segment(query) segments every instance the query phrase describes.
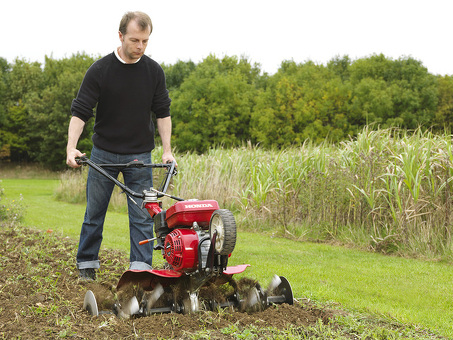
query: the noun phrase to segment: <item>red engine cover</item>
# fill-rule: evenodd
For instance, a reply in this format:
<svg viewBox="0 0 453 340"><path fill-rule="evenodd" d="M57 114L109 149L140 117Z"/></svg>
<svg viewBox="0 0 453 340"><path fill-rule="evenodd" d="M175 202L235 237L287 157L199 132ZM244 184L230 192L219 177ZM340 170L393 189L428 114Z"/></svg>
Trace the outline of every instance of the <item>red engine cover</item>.
<svg viewBox="0 0 453 340"><path fill-rule="evenodd" d="M195 270L198 263L198 235L193 229L175 229L166 236L164 244L164 259L177 271L184 271L186 272Z"/></svg>
<svg viewBox="0 0 453 340"><path fill-rule="evenodd" d="M185 201L177 202L166 211L166 221L169 228L182 227L180 226L192 227L193 222L197 222L198 225L203 228L207 228L209 225L209 223L212 213L219 208L218 202L214 200L203 200L199 201Z"/></svg>

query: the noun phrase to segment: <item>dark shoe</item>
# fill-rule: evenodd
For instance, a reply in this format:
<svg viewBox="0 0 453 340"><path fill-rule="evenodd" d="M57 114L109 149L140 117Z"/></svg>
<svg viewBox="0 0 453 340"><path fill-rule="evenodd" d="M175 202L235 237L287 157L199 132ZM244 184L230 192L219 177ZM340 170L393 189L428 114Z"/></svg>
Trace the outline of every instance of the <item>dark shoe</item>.
<svg viewBox="0 0 453 340"><path fill-rule="evenodd" d="M79 278L85 281L94 281L96 278L96 273L94 268L87 268L83 269L79 269Z"/></svg>

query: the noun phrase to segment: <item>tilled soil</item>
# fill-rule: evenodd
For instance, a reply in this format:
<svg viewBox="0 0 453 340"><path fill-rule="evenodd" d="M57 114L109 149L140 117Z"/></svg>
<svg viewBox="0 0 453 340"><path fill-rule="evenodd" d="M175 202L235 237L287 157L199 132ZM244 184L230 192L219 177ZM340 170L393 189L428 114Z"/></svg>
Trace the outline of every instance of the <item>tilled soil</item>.
<svg viewBox="0 0 453 340"><path fill-rule="evenodd" d="M7 338L35 339L42 337L54 338L65 337L90 339L165 338L198 338L207 333L211 339L223 339L234 338L230 334L253 329L261 329L260 338L272 337L272 329L283 330L289 328L303 337L307 327L326 322L336 314L332 311L317 308L306 301L295 301L294 305L284 304L268 308L263 311L251 313L224 310L217 312L202 312L194 314L161 314L138 318L122 319L110 314L92 317L82 308L85 292L89 289L95 292L101 310L104 301L111 301L116 292L115 287L127 261L126 253L102 249L102 268L95 282L88 283L79 280L75 265L76 244L73 240L57 237L51 232L35 231L15 226L6 226L2 225L0 231L0 336Z"/></svg>

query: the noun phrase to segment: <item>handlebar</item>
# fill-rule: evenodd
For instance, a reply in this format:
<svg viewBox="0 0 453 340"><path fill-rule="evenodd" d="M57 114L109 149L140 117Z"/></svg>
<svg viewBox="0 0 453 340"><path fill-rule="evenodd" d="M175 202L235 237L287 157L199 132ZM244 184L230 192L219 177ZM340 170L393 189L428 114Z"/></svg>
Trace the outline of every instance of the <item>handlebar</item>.
<svg viewBox="0 0 453 340"><path fill-rule="evenodd" d="M157 197L161 197L166 196L170 197L176 200L183 201L184 199L173 196L166 194L166 192L170 183L171 176L176 176L177 172L176 165L174 161L170 163L164 164L145 164L140 161L133 161L126 164L99 164L95 163L85 156L76 159L77 164L82 165L88 165L95 170L118 186L126 193L130 196L138 198L144 199L146 193L137 193L132 190L112 176L106 172L103 168L105 167L128 168L139 168L143 167L156 168L167 168L167 172L162 184L160 190L158 190L150 188L157 193Z"/></svg>

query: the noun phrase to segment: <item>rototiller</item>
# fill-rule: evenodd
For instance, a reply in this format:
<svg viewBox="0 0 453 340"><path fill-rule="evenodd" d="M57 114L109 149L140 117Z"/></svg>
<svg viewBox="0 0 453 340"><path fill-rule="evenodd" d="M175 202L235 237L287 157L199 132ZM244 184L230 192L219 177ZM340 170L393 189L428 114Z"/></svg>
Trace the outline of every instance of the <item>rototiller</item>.
<svg viewBox="0 0 453 340"><path fill-rule="evenodd" d="M271 305L284 303L293 304L293 292L286 277L274 275L267 289L262 289L260 285L251 279L245 284L236 282L231 276L243 272L249 265L226 266L235 246L237 234L235 220L231 211L220 208L216 200L185 200L166 193L172 177L177 174L174 163L164 164L146 164L136 161L125 164L97 164L82 156L77 163L89 166L119 186L135 204L134 197L144 200L142 205L154 220L154 239L142 240L140 244L155 241L154 250L161 250L165 263L163 269L141 270L129 270L123 273L117 285L117 291L130 291L133 296L121 301L114 303L111 311L99 311L94 293L90 290L86 293L83 307L92 315L103 313L113 313L121 317L146 316L157 313L192 313L201 310L214 310L218 308L230 307L236 310L261 310ZM160 190L152 188L137 194L105 171L103 167L146 167L167 169ZM162 202L158 200L164 196L169 197L177 201L165 211L162 207Z"/></svg>

